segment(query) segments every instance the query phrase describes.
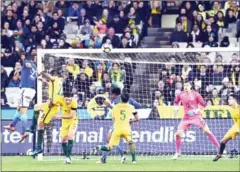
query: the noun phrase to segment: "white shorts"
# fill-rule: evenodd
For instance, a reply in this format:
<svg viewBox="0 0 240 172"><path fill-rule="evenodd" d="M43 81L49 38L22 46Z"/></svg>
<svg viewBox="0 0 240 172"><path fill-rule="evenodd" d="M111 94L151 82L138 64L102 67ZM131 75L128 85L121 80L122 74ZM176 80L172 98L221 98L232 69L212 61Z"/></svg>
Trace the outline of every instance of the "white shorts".
<svg viewBox="0 0 240 172"><path fill-rule="evenodd" d="M34 89L30 88L21 88L20 91L20 97L18 103L19 101L18 106L21 107L29 107L30 103L33 99L35 96L36 91Z"/></svg>

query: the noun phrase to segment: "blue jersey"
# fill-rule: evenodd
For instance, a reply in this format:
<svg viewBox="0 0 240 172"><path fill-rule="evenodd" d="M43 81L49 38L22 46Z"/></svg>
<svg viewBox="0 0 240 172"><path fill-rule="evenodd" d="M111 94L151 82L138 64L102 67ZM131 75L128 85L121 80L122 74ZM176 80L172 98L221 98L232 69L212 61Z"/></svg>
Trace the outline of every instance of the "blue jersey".
<svg viewBox="0 0 240 172"><path fill-rule="evenodd" d="M33 61L29 60L25 60L23 64L23 66L21 70L21 77L20 86L18 87L23 88L31 88L35 89L36 85L37 71L36 65L35 65ZM30 67L27 67L26 64L30 64Z"/></svg>
<svg viewBox="0 0 240 172"><path fill-rule="evenodd" d="M141 109L142 107L142 105L134 100L133 98L129 98L129 99L128 103L132 105L132 107L133 105L135 109ZM118 97L112 100L112 103L115 105L121 102L121 96L118 96Z"/></svg>

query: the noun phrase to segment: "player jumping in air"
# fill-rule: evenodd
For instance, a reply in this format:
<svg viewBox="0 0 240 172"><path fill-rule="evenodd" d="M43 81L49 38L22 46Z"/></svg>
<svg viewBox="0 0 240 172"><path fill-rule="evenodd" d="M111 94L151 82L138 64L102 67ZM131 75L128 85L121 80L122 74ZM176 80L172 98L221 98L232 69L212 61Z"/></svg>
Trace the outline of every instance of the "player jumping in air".
<svg viewBox="0 0 240 172"><path fill-rule="evenodd" d="M114 147L119 145L119 142L122 137L129 143L131 155L132 155L132 163L136 163L135 145L134 144L131 137L132 136L130 123L135 122L139 120L139 118L135 109L132 105L128 104L129 99L129 95L127 93L121 95L121 103L118 104L113 107L112 112L112 118L114 122L114 129L112 135L108 144L106 145L100 145L93 149L95 155L98 150L107 151L111 151ZM134 115L134 119L132 121L131 119L132 115Z"/></svg>
<svg viewBox="0 0 240 172"><path fill-rule="evenodd" d="M227 142L232 139L235 139L236 136L240 134L240 106L237 102L237 96L233 94L230 94L228 100L228 102L231 107L230 111L232 118L234 122L233 126L230 128L221 141L220 145L220 149L218 154L213 160L213 161L217 161L219 159L223 157L224 150Z"/></svg>
<svg viewBox="0 0 240 172"><path fill-rule="evenodd" d="M77 101L74 97L73 99L73 93L68 92L64 92L64 97L59 97L56 101L60 106L62 110L63 114L61 115L55 115L54 119L60 119L62 120L62 124L60 133L63 151L66 158L65 162L66 164L70 164L72 163L71 158L71 154L73 145L73 141L77 130L78 125L77 108L78 106Z"/></svg>
<svg viewBox="0 0 240 172"><path fill-rule="evenodd" d="M200 111L201 110L201 106L205 108L206 104L201 95L195 91L191 90L191 83L189 82L185 82L184 87L184 91L178 94L176 98L175 99L174 104L176 107L174 114L176 115L178 111L177 107L181 101L184 109L184 116L181 121L178 127L178 129L176 133L176 152L172 159L175 160L181 155L180 146L181 148L181 137L184 131L188 130L191 125L194 125L200 128L204 133L208 135L210 141L219 149L220 146L216 138L210 130L204 120Z"/></svg>
<svg viewBox="0 0 240 172"><path fill-rule="evenodd" d="M20 97L15 115L11 124L3 127L11 131L15 131L15 127L18 121L21 120L22 125L21 138L19 142L22 142L27 136L28 138L28 133L26 132L27 118L27 111L30 104L30 103L35 96L36 91L35 90L36 86L37 70L36 66L32 60L27 57L26 58L23 63L23 66L21 70L20 92Z"/></svg>
<svg viewBox="0 0 240 172"><path fill-rule="evenodd" d="M111 92L112 96L112 102L104 102L104 104L108 107L112 109L115 104L121 103L121 89L119 88L113 88ZM135 109L139 109L142 108L141 104L140 104L130 97L128 103L133 106L134 106ZM120 153L121 157L121 163L124 163L126 159L126 158L123 153L122 149L118 146L116 146L115 149ZM104 151L101 153L103 154L101 159L98 161L97 162L98 164L102 163L106 163L106 159L107 159L108 152ZM109 141L111 138L114 128L114 126L113 126L109 129L107 137L107 143L109 143Z"/></svg>
<svg viewBox="0 0 240 172"><path fill-rule="evenodd" d="M57 76L56 71L52 71L52 75L49 74L45 72L41 72L40 75L41 75L49 80L48 83L48 88L49 100L45 103L38 104L34 106L34 114L31 127L28 131L33 133L36 127L38 119L38 115L39 116L39 120L37 134L37 146L32 155L32 156L36 156L38 154L43 152L42 146L43 142L44 131L45 125L49 124L52 119L54 115L58 114L59 110L59 106L57 102L56 102L62 95L62 89L63 91L62 84L62 79L58 77Z"/></svg>

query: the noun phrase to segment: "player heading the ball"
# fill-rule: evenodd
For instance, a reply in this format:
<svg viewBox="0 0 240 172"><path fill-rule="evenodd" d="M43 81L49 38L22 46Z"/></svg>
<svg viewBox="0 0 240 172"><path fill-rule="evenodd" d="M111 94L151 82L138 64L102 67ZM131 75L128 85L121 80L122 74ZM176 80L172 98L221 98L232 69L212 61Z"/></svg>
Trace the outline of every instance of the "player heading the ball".
<svg viewBox="0 0 240 172"><path fill-rule="evenodd" d="M240 106L237 102L237 96L234 94L230 94L228 98L228 102L230 106L230 110L231 116L232 118L234 123L232 127L230 128L221 141L220 145L220 149L218 154L213 160L213 161L217 161L219 159L223 157L224 150L227 142L232 139L235 139L238 134L239 136L240 132Z"/></svg>
<svg viewBox="0 0 240 172"><path fill-rule="evenodd" d="M175 160L181 155L181 150L180 152L181 144L181 137L184 131L188 130L192 124L199 128L206 134L208 135L210 141L219 149L220 146L216 138L213 134L208 127L208 126L202 116L201 112L200 112L202 108L206 106L206 104L204 100L200 94L198 92L191 90L192 84L191 86L191 82L187 81L184 84L184 91L180 92L176 97L174 101L175 108L174 112L175 116L177 115L178 111L178 106L180 102L182 103L184 110L184 115L179 125L178 124L178 129L176 133L176 152L172 159Z"/></svg>
<svg viewBox="0 0 240 172"><path fill-rule="evenodd" d="M93 149L93 152L95 155L98 150L106 151L110 151L114 148L112 147L118 146L121 138L123 137L129 144L130 150L132 157L132 163L136 163L136 159L135 146L132 140L131 126L130 126L132 114L134 117L134 122L139 120L139 118L135 109L132 105L128 104L129 98L129 94L125 93L121 95L121 103L118 104L113 107L112 112L112 118L114 122L114 129L112 135L108 144L106 145L100 145Z"/></svg>

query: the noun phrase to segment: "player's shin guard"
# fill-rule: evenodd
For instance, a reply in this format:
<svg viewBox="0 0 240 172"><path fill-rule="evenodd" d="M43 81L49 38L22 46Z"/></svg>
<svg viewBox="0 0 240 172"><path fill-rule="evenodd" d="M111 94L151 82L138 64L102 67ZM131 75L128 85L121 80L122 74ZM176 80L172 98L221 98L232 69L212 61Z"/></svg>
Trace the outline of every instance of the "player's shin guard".
<svg viewBox="0 0 240 172"><path fill-rule="evenodd" d="M44 133L44 129L39 129L37 133L37 149L42 149L43 137Z"/></svg>
<svg viewBox="0 0 240 172"><path fill-rule="evenodd" d="M73 144L73 140L68 140L68 146L67 153L67 157L70 157L71 155Z"/></svg>
<svg viewBox="0 0 240 172"><path fill-rule="evenodd" d="M220 146L219 154L222 155L224 151L226 144L225 143L221 143Z"/></svg>
<svg viewBox="0 0 240 172"><path fill-rule="evenodd" d="M17 109L16 111L12 122L11 125L10 123L11 127L15 127L17 123L20 119L21 115L19 111Z"/></svg>
<svg viewBox="0 0 240 172"><path fill-rule="evenodd" d="M62 143L62 148L65 156L68 157L68 147L67 143Z"/></svg>
<svg viewBox="0 0 240 172"><path fill-rule="evenodd" d="M115 148L119 153L121 156L122 157L123 156L123 152L121 148L118 146L115 147Z"/></svg>
<svg viewBox="0 0 240 172"><path fill-rule="evenodd" d="M181 143L181 137L177 135L176 138L176 152L179 153L180 153Z"/></svg>
<svg viewBox="0 0 240 172"><path fill-rule="evenodd" d="M131 142L129 143L130 149L130 150L132 157L132 161L136 161L136 155L135 150L135 146L133 142Z"/></svg>
<svg viewBox="0 0 240 172"><path fill-rule="evenodd" d="M209 140L219 149L220 148L219 141L218 143L217 138L212 134L214 133L209 133L208 136Z"/></svg>
<svg viewBox="0 0 240 172"><path fill-rule="evenodd" d="M21 114L20 120L21 118L22 128L22 133L23 135L26 131L27 119L27 114L26 113L22 115Z"/></svg>

